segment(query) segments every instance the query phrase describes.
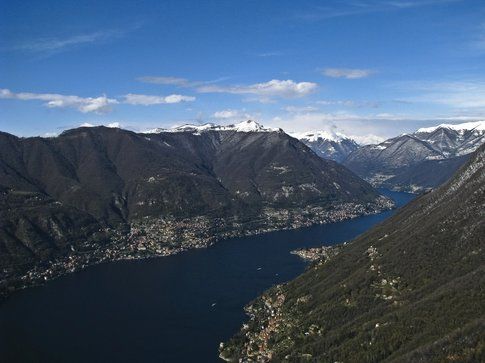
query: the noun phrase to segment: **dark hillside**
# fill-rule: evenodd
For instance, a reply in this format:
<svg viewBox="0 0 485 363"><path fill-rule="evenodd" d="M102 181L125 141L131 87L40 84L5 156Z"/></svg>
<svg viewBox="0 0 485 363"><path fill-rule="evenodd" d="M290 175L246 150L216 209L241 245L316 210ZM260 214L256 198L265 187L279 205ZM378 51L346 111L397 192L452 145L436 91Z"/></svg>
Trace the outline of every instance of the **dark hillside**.
<svg viewBox="0 0 485 363"><path fill-rule="evenodd" d="M0 215L0 267L4 272L0 279L0 286L7 286L12 278L22 276L29 269L45 266L29 274L34 280L44 280L98 261L172 254L188 248L204 247L223 237L329 222L375 212L390 207L390 202L382 197L368 184L342 166L320 158L304 145L281 131L263 131L241 132L229 129L200 132L167 132L140 134L116 128L86 127L67 131L54 138L20 138L0 132Z"/></svg>
<svg viewBox="0 0 485 363"><path fill-rule="evenodd" d="M221 354L226 360L308 362L439 362L448 361L471 362L485 361L485 264L485 146L482 146L458 172L445 185L413 201L393 217L347 244L336 248L337 255L313 264L306 272L291 282L273 288L248 306L250 322L239 334L223 347Z"/></svg>

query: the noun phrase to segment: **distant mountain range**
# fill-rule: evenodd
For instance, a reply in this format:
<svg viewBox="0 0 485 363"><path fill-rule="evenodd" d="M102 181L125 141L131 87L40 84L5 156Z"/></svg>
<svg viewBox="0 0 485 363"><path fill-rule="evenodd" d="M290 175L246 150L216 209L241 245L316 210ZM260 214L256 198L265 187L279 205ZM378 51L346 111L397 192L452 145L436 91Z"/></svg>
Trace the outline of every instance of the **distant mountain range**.
<svg viewBox="0 0 485 363"><path fill-rule="evenodd" d="M144 131L143 133L166 133L164 132L174 133L187 132L195 134L201 134L202 132L213 131L224 131L247 132L282 132L283 130L276 128L268 128L263 126L257 122L252 120L248 120L236 124L226 125L217 125L213 123L208 123L199 125L189 124L185 124L180 126L176 126L171 128L157 128Z"/></svg>
<svg viewBox="0 0 485 363"><path fill-rule="evenodd" d="M418 198L406 206L397 214L349 243L329 249L322 249L321 258L311 265L306 272L288 283L275 286L247 306L249 320L232 340L220 346L220 355L225 361L240 362L445 362L485 362L484 343L485 321L485 251L484 247L485 225L485 145L474 152L462 168L444 185ZM482 133L478 128L454 130L445 125L432 130L420 130L417 134L402 136L391 143L384 143L381 150L394 149L397 160L409 160L408 152L420 157L462 156Z"/></svg>
<svg viewBox="0 0 485 363"><path fill-rule="evenodd" d="M0 269L5 272L0 282L0 289L29 270L29 278L17 282L19 287L31 280L47 279L98 261L171 254L188 248L207 246L220 238L334 221L374 212L391 207L390 201L380 195L367 183L338 163L320 158L302 143L279 130L266 129L255 122L249 121L235 125L222 127L212 125L192 126L146 133L136 133L118 128L86 127L69 130L54 138L21 138L0 132Z"/></svg>
<svg viewBox="0 0 485 363"><path fill-rule="evenodd" d="M359 145L352 139L338 132L320 131L313 131L315 132L295 133L290 133L290 135L300 140L308 146L319 156L323 158L341 162L346 159L348 155L359 148Z"/></svg>
<svg viewBox="0 0 485 363"><path fill-rule="evenodd" d="M440 126L418 130L415 134L402 135L379 144L359 147L355 142L338 133L317 132L288 135L280 129L270 129L250 120L232 125L185 125L169 129L154 129L140 134L118 128L83 127L66 131L54 138L22 138L0 132L0 267L5 273L0 279L0 291L28 270L32 280L47 279L83 266L108 259L133 258L170 254L190 248L207 246L220 238L335 221L379 211L391 207L391 202L381 196L367 183L346 168L350 169L376 186L405 190L418 191L435 187L443 182L468 159L471 152L484 142L485 122ZM17 281L17 287L26 283L26 279ZM342 160L343 166L327 158Z"/></svg>
<svg viewBox="0 0 485 363"><path fill-rule="evenodd" d="M471 153L485 142L485 121L479 121L452 125L444 124L434 127L418 129L415 133L402 135L385 141L376 145L365 145L351 152L343 162L344 165L375 186L407 191L416 192L433 188L446 181L459 167L465 163Z"/></svg>

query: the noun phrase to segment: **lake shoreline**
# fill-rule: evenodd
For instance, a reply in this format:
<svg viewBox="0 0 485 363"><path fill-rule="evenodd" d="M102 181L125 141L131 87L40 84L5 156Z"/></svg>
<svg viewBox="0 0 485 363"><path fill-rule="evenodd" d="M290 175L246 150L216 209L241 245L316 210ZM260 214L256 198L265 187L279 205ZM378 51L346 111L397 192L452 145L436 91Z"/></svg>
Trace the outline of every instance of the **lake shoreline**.
<svg viewBox="0 0 485 363"><path fill-rule="evenodd" d="M76 362L94 361L107 361L218 362L218 349L220 341L228 341L247 319L243 307L270 288L291 280L307 269L310 264L290 252L299 249L339 245L356 237L396 213L395 209L335 223L331 223L304 228L281 230L245 237L239 237L222 240L208 248L192 249L166 259L148 258L112 263L105 261L73 273L66 274L37 287L24 289L13 294L0 307L0 356L7 361L30 362L34 356L39 362L66 361ZM398 208L415 197L406 193L389 192L385 194L394 198ZM188 341L190 348L181 358L180 352L187 348Z"/></svg>
<svg viewBox="0 0 485 363"><path fill-rule="evenodd" d="M100 248L89 251L73 251L69 255L61 257L48 263L43 263L30 269L19 276L0 280L0 307L14 292L42 285L65 275L78 272L95 265L120 261L150 259L171 256L194 249L201 249L210 247L224 240L255 236L280 231L295 230L320 225L338 223L370 215L379 214L397 207L382 198L379 203L371 203L364 205L343 204L331 210L319 215L315 219L303 218L296 222L283 225L278 221L272 225L250 229L240 228L221 232L206 238L194 238L186 243L181 243L175 246L167 246L151 248L145 243L141 243L135 238L120 237L114 242ZM145 241L146 231L142 236Z"/></svg>

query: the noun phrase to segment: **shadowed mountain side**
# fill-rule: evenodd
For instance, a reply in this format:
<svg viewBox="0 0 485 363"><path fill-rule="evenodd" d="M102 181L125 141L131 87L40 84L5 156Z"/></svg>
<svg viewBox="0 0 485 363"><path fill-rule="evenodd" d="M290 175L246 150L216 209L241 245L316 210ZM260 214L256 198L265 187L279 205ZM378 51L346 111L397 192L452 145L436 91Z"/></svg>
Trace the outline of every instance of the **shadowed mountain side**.
<svg viewBox="0 0 485 363"><path fill-rule="evenodd" d="M485 121L479 121L455 125L441 125L434 127L420 129L412 134L405 134L385 141L379 144L363 146L351 153L342 163L375 186L390 188L396 190L416 192L432 189L444 182L462 165L468 160L469 155L485 142Z"/></svg>
<svg viewBox="0 0 485 363"><path fill-rule="evenodd" d="M36 262L47 262L56 257L71 258L70 262L59 262L59 271L76 269L101 260L171 254L187 248L207 246L218 239L234 235L258 233L268 230L291 228L317 223L324 223L376 212L391 206L389 201L378 194L371 186L337 163L319 158L308 147L283 132L264 129L256 131L241 131L230 129L198 131L190 130L140 134L116 128L96 127L67 130L56 138L20 138L0 132L0 186L2 191L0 256L1 268L6 270L7 277L17 273L17 266L32 266ZM45 279L50 277L35 272L37 277ZM257 125L253 122L246 122L245 127ZM88 251L96 251L96 258Z"/></svg>
<svg viewBox="0 0 485 363"><path fill-rule="evenodd" d="M245 361L326 362L345 361L368 362L440 362L450 360L464 362L476 362L485 360L484 342L485 284L484 274L485 198L485 146L481 146L458 172L443 186L414 200L394 216L349 243L332 249L322 249L320 259L309 267L305 273L287 284L276 286L246 307L250 320L235 337L221 348L221 357L229 361Z"/></svg>

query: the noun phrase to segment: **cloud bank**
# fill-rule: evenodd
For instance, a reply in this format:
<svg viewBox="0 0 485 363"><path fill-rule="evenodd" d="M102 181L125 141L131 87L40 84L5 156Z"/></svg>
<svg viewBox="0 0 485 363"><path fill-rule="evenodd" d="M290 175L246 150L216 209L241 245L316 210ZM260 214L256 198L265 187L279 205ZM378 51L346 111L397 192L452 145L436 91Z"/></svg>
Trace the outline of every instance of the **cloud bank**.
<svg viewBox="0 0 485 363"><path fill-rule="evenodd" d="M15 93L7 89L0 89L0 99L10 99L26 101L36 100L45 102L43 105L49 108L69 108L74 109L83 113L89 113L91 112L100 114L112 111L112 106L120 103L134 105L141 105L145 106L163 104L174 104L182 102L187 102L194 101L196 97L176 94L165 96L137 94L128 94L124 96L122 100L109 98L105 95L97 97L82 97L74 95L66 95L46 93L35 93L25 92Z"/></svg>
<svg viewBox="0 0 485 363"><path fill-rule="evenodd" d="M15 93L7 89L0 89L0 98L3 99L30 100L39 100L44 102L44 106L51 108L72 108L84 113L94 112L95 113L102 113L109 112L114 104L120 103L115 99L108 98L105 95L97 97L83 97L72 95L66 95L46 93L31 93L27 92Z"/></svg>
<svg viewBox="0 0 485 363"><path fill-rule="evenodd" d="M168 96L161 96L138 94L128 94L124 96L124 103L134 105L142 105L144 106L162 104L171 104L183 102L190 102L195 100L196 98L192 96L186 96L177 94L173 94Z"/></svg>
<svg viewBox="0 0 485 363"><path fill-rule="evenodd" d="M295 98L305 96L312 93L317 89L318 85L312 82L295 82L292 80L280 80L274 79L267 82L259 83L248 85L223 86L219 85L207 85L196 88L199 93L219 93L240 94L253 95L261 98L262 99L266 99L274 97Z"/></svg>
<svg viewBox="0 0 485 363"><path fill-rule="evenodd" d="M190 88L199 93L218 93L237 94L253 96L259 101L269 101L273 98L277 97L286 98L295 98L302 97L315 92L318 87L317 83L309 82L296 82L292 80L283 80L275 79L265 82L246 85L223 85L217 84L226 78L219 79L212 81L191 81L185 78L165 76L146 76L137 78L141 82L164 85L168 85L185 88Z"/></svg>

